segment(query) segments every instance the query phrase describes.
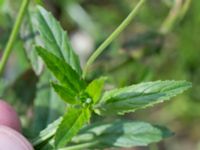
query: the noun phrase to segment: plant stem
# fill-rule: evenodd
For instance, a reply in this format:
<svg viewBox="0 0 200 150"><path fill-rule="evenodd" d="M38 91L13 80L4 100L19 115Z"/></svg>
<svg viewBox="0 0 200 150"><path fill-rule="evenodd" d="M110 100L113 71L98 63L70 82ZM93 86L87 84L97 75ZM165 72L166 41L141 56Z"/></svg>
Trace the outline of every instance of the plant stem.
<svg viewBox="0 0 200 150"><path fill-rule="evenodd" d="M180 20L183 18L189 9L192 2L192 0L186 0L183 5L179 15Z"/></svg>
<svg viewBox="0 0 200 150"><path fill-rule="evenodd" d="M171 9L168 16L167 17L164 21L162 25L161 24L160 32L161 34L165 34L169 32L170 30L171 32L172 27L173 27L177 20L182 6L183 0L175 0L174 3L173 7Z"/></svg>
<svg viewBox="0 0 200 150"><path fill-rule="evenodd" d="M105 49L123 30L127 27L136 15L138 11L142 5L146 0L140 0L135 7L126 18L117 28L97 49L91 56L88 60L84 69L83 74L83 78L85 78L87 72L89 67L95 60Z"/></svg>
<svg viewBox="0 0 200 150"><path fill-rule="evenodd" d="M160 29L160 33L162 34L166 34L171 31L173 27L174 27L176 23L182 19L188 10L191 2L191 0L187 0L183 1L184 0L176 0L175 2L174 0L174 5L171 9L168 16L167 17L164 21Z"/></svg>
<svg viewBox="0 0 200 150"><path fill-rule="evenodd" d="M20 26L22 22L24 16L30 0L23 0L20 7L19 13L18 15L15 23L10 36L5 49L4 55L3 55L1 60L0 63L0 75L2 74L8 59L12 49L14 45L14 43L16 39L17 35L19 31Z"/></svg>
<svg viewBox="0 0 200 150"><path fill-rule="evenodd" d="M179 21L183 18L190 7L189 7L192 1L193 0L175 0L174 3L174 4L169 13L167 17L164 21L162 25L161 24L160 33L164 35L170 32L176 24Z"/></svg>

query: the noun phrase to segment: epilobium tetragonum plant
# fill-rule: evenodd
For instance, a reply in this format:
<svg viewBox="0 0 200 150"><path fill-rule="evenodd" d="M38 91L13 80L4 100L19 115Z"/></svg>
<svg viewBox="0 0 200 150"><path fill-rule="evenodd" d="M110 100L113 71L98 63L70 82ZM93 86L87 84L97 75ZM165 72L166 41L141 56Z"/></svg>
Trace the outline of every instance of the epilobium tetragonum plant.
<svg viewBox="0 0 200 150"><path fill-rule="evenodd" d="M86 65L85 70L82 72L77 55L74 52L70 44L66 34L58 23L51 14L41 7L38 7L37 21L38 21L37 27L43 42L43 47L39 46L36 47L37 52L56 79L57 80L51 82L52 87L61 98L68 104L66 113L40 133L39 137L34 142L34 146L37 148L43 147L49 149L53 148L66 150L77 149L119 147L125 147L144 146L154 142L157 142L173 134L168 129L161 127L152 125L148 123L137 121L118 120L110 123L89 124L92 113L106 117L106 116L114 114L122 115L126 113L133 112L139 109L143 109L165 101L191 87L191 84L185 81L159 81L142 83L135 85L128 86L123 88L106 91L103 90L106 79L105 77L100 77L88 84L85 79L86 73L89 66L103 50L127 24L127 20L125 20L119 28L100 47L91 57ZM139 3L136 8L136 11L141 4ZM136 12L134 8L133 15Z"/></svg>
<svg viewBox="0 0 200 150"><path fill-rule="evenodd" d="M121 148L128 148L136 146L145 146L151 143L157 142L172 135L171 131L164 127L153 125L142 121L120 120L115 120L109 123L90 123L91 116L94 114L106 117L110 115L124 115L122 114L133 112L140 109L144 109L159 103L166 101L187 89L191 87L191 83L184 81L162 81L146 82L133 85L122 88L105 91L104 87L107 77L100 77L88 83L86 80L88 69L95 60L103 51L126 27L134 17L145 0L140 0L139 2L133 10L114 32L106 39L88 60L83 70L81 69L78 56L76 55L71 46L66 33L61 27L59 23L54 19L53 15L40 6L37 7L36 20L36 25L33 27L35 31L39 32L39 37L43 44L36 44L37 46L33 48L34 57L38 57L36 54L41 58L53 76L52 78L51 85L54 90L67 105L66 111L64 115L52 123L47 126L47 128L40 132L39 136L32 141L35 149L45 149L49 150L54 149L59 150L101 149L113 147ZM41 69L37 63L32 61L33 68L39 75ZM4 66L6 59L6 57L1 65Z"/></svg>

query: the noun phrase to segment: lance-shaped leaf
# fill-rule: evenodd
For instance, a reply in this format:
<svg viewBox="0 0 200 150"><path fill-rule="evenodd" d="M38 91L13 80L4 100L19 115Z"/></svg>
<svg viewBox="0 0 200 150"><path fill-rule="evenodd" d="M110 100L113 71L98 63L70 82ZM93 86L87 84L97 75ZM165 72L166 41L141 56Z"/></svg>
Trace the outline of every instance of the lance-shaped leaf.
<svg viewBox="0 0 200 150"><path fill-rule="evenodd" d="M68 64L63 60L53 54L49 52L45 49L41 47L36 47L36 49L38 53L42 58L45 63L49 69L51 71L61 84L71 89L76 92L80 92L84 87L85 89L85 83L77 73L73 70L69 64Z"/></svg>
<svg viewBox="0 0 200 150"><path fill-rule="evenodd" d="M184 81L156 81L154 82L148 82L135 85L119 89L112 90L105 93L101 100L101 104L97 106L97 108L96 112L100 114L114 113L121 114L128 112L133 112L138 109L142 109L164 101L169 99L181 93L185 90L191 87L191 83Z"/></svg>
<svg viewBox="0 0 200 150"><path fill-rule="evenodd" d="M23 39L24 43L23 45L24 45L25 50L27 57L29 60L35 73L39 76L41 74L43 67L42 61L39 57L35 49L35 45L37 45L41 44L41 40L39 36L38 35L37 30L35 28L34 22L36 22L34 12L27 10L26 18L25 18L21 28L20 34L22 39ZM31 8L30 9L31 11Z"/></svg>
<svg viewBox="0 0 200 150"><path fill-rule="evenodd" d="M48 12L43 8L39 6L38 5L37 20L37 29L38 29L41 36L41 38L46 49L51 51L52 53L66 61L80 76L81 74L81 70L80 63L78 57L74 52L69 42L69 40L66 33L62 28L61 26L53 16L52 14Z"/></svg>
<svg viewBox="0 0 200 150"><path fill-rule="evenodd" d="M146 146L151 143L158 142L164 138L166 138L173 135L173 133L166 128L164 127L155 126L148 123L137 121L116 121L113 123L103 124L103 123L91 125L81 130L80 134L74 137L72 141L73 141L73 145L78 146L79 144L82 145L86 144L91 147L86 147L89 148L100 148L119 147L130 148L136 146Z"/></svg>
<svg viewBox="0 0 200 150"><path fill-rule="evenodd" d="M73 104L74 104L78 103L76 99L75 100L76 94L71 88L64 86L54 83L52 83L52 86L57 94L61 97L61 99L68 103Z"/></svg>
<svg viewBox="0 0 200 150"><path fill-rule="evenodd" d="M101 77L99 78L94 80L87 86L86 91L92 98L93 100L94 105L96 103L97 103L100 98L104 85L106 78L107 77Z"/></svg>
<svg viewBox="0 0 200 150"><path fill-rule="evenodd" d="M60 148L65 146L67 143L71 141L71 140L78 132L83 126L83 125L89 121L90 117L90 110L88 108L80 109L72 108L68 108L68 110L66 114L64 115L63 119L56 132L55 139L55 144L56 148Z"/></svg>

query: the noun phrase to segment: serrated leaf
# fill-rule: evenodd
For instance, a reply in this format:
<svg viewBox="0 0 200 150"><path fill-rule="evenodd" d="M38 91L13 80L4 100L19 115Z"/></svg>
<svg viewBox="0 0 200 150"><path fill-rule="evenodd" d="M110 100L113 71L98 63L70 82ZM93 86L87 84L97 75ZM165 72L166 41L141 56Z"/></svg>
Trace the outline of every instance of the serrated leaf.
<svg viewBox="0 0 200 150"><path fill-rule="evenodd" d="M36 47L36 49L38 53L42 58L49 69L63 86L67 86L66 87L71 89L75 92L80 92L84 87L85 89L85 83L77 73L72 69L70 65L65 62L65 61L59 58L53 54L49 52L45 49L41 47Z"/></svg>
<svg viewBox="0 0 200 150"><path fill-rule="evenodd" d="M154 82L150 82L142 83L119 89L112 90L105 93L101 100L101 104L97 106L97 108L96 112L100 114L106 114L110 113L113 114L117 113L118 114L122 114L128 112L133 112L138 109L142 109L155 104L158 103L168 100L173 97L191 87L191 83L184 81L156 81Z"/></svg>
<svg viewBox="0 0 200 150"><path fill-rule="evenodd" d="M92 98L93 99L93 103L96 104L100 98L100 97L102 93L103 87L106 79L105 77L101 77L99 78L94 80L87 86L86 91Z"/></svg>
<svg viewBox="0 0 200 150"><path fill-rule="evenodd" d="M76 97L76 93L72 90L71 89L71 88L65 86L65 87L61 85L54 83L52 83L52 86L56 92L61 98L63 100L68 103L72 104L76 104L77 102L75 98Z"/></svg>
<svg viewBox="0 0 200 150"><path fill-rule="evenodd" d="M72 137L74 137L83 126L83 125L89 121L90 117L90 112L88 108L80 109L72 108L68 108L68 110L66 114L64 115L63 119L56 132L55 139L55 144L56 148L60 148L65 146L67 143L71 141Z"/></svg>
<svg viewBox="0 0 200 150"><path fill-rule="evenodd" d="M51 52L55 55L61 58L67 62L80 76L81 74L81 69L79 59L77 55L74 52L69 42L69 40L66 33L62 28L61 26L56 20L51 13L48 12L43 8L39 6L38 5L37 21L37 27L39 31L44 44L45 48Z"/></svg>
<svg viewBox="0 0 200 150"><path fill-rule="evenodd" d="M146 146L151 143L158 142L164 138L168 137L173 135L171 131L164 127L155 126L148 123L137 121L116 121L113 123L103 124L103 123L91 125L81 130L80 134L74 137L72 141L74 145L78 146L79 144L92 143L87 145L91 146L86 148L101 148L118 147L129 148L137 146Z"/></svg>
<svg viewBox="0 0 200 150"><path fill-rule="evenodd" d="M36 22L36 18L34 14L34 12L27 11L26 17L24 23L22 25L20 35L24 42L24 46L27 57L29 60L35 73L39 76L41 74L43 67L42 61L39 57L35 49L35 45L41 45L41 40L39 36L38 35L37 31L35 27L34 22Z"/></svg>

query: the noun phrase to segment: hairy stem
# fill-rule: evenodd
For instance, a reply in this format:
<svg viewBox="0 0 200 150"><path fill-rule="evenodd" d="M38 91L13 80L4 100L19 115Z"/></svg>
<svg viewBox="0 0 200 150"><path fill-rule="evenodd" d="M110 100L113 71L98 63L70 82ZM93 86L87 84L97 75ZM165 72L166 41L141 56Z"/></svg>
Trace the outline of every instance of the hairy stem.
<svg viewBox="0 0 200 150"><path fill-rule="evenodd" d="M123 30L127 27L136 15L138 11L143 4L146 0L140 0L133 10L130 13L126 18L118 27L102 44L97 49L91 56L88 60L85 67L83 71L83 78L85 78L87 72L89 67L95 60L105 49Z"/></svg>
<svg viewBox="0 0 200 150"><path fill-rule="evenodd" d="M18 15L15 23L10 36L5 49L4 53L0 62L0 75L2 74L8 59L10 55L12 49L14 45L14 43L16 39L17 35L19 31L20 26L22 22L24 16L30 0L23 0L20 7L19 13Z"/></svg>

